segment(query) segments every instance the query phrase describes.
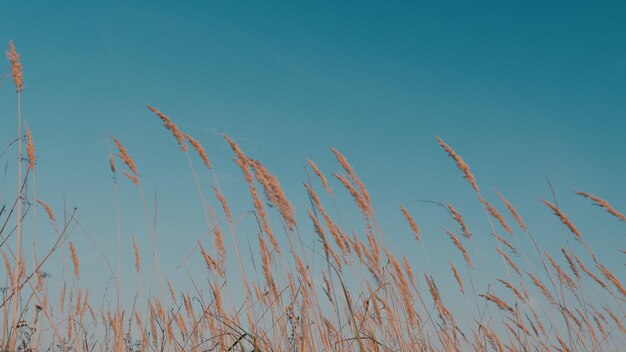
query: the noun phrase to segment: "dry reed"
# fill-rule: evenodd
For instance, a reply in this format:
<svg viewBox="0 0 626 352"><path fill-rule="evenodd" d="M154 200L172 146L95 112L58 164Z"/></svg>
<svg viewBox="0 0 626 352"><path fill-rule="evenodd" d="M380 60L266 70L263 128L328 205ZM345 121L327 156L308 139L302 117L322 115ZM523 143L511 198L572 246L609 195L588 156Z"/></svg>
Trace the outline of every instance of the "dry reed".
<svg viewBox="0 0 626 352"><path fill-rule="evenodd" d="M16 92L20 93L24 89L23 82L23 76L22 67L20 59L20 55L16 51L14 44L11 39L9 42L9 49L6 54L10 62L11 71L11 75L13 79L14 83L16 87Z"/></svg>
<svg viewBox="0 0 626 352"><path fill-rule="evenodd" d="M150 106L146 106L147 108L163 121L164 127L170 131L176 140L182 151L186 151L187 147L185 143L185 134L181 132L178 128L175 123L172 122L170 118L157 109Z"/></svg>
<svg viewBox="0 0 626 352"><path fill-rule="evenodd" d="M212 164L208 158L208 157L201 143L189 135L184 133L184 137L187 139L203 162L207 169L212 169Z"/></svg>
<svg viewBox="0 0 626 352"><path fill-rule="evenodd" d="M77 280L79 278L80 268L80 263L75 247L71 241L69 243L69 248L71 253L71 257L74 269L74 274Z"/></svg>
<svg viewBox="0 0 626 352"><path fill-rule="evenodd" d="M618 219L623 222L626 222L626 218L623 214L618 211L605 200L588 193L584 192L576 191L575 193L584 197L590 199L595 202L596 205L601 207L603 208L612 215Z"/></svg>
<svg viewBox="0 0 626 352"><path fill-rule="evenodd" d="M469 167L461 157L447 144L443 140L438 137L435 138L439 144L449 155L456 163L457 167L461 170L465 177L476 192L480 192L476 179L471 172Z"/></svg>
<svg viewBox="0 0 626 352"><path fill-rule="evenodd" d="M412 232L417 240L420 241L421 239L419 233L419 229L417 224L408 211L403 205L400 205L400 208L411 229Z"/></svg>

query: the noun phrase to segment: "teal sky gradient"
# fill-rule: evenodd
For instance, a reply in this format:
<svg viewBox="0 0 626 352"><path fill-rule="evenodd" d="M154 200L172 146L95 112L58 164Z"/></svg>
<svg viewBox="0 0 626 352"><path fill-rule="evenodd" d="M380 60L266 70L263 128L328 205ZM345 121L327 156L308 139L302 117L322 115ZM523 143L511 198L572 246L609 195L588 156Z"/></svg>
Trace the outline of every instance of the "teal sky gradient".
<svg viewBox="0 0 626 352"><path fill-rule="evenodd" d="M63 205L78 206L82 223L113 258L115 251L115 199L108 169L106 136L111 132L124 143L137 162L149 203L156 187L159 201L159 244L165 273L174 275L177 264L203 235L205 223L189 167L170 135L144 105L154 105L203 143L237 215L252 208L243 180L220 133L231 135L249 155L264 162L279 179L296 208L303 236L314 243L312 227L306 216L307 198L301 184L306 178L304 160L311 157L328 176L340 170L327 147L333 145L345 154L368 187L390 247L415 258L422 272L438 266L425 263L397 207L404 202L422 227L432 261L443 252L459 261L442 229L457 229L441 209L415 200L432 200L455 204L490 249L493 245L485 216L469 186L433 137L439 136L456 149L470 165L488 199L505 211L492 189L499 189L518 209L545 248L553 250L572 237L539 200L552 197L545 178L552 182L561 206L621 280L626 276L617 248L625 248L623 224L570 191L583 190L607 199L618 209L626 211L626 2L525 2L521 5L501 2L309 2L159 1L53 2L0 1L0 44L13 38L24 67L23 119L30 125L37 148L37 194L61 214ZM134 187L121 179L122 229L126 256L130 254L129 235L147 236L144 211ZM0 66L0 110L4 121L0 141L9 142L15 135L15 96L6 60ZM359 215L344 189L334 181L338 207L347 228L363 229ZM4 203L14 186L15 157L4 155L0 161L10 167L2 188ZM84 255L84 270L96 269L103 262L95 255ZM95 249L78 231L72 235L85 253ZM204 192L210 192L211 174L199 170ZM38 231L46 232L44 217L39 218ZM254 226L242 225L254 241ZM83 279L97 286L101 277Z"/></svg>

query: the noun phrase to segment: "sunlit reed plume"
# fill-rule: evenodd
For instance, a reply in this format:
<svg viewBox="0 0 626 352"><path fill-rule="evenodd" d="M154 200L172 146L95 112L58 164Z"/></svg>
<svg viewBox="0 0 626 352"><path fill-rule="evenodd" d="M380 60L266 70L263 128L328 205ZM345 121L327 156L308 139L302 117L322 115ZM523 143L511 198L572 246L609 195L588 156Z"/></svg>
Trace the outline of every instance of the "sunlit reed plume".
<svg viewBox="0 0 626 352"><path fill-rule="evenodd" d="M582 271L591 278L600 286L605 289L608 289L607 285L597 276L586 267L582 261L578 256L574 255L574 258Z"/></svg>
<svg viewBox="0 0 626 352"><path fill-rule="evenodd" d="M576 277L579 281L580 279L580 273L577 267L574 262L574 260L571 255L568 254L564 248L561 248L561 251L564 256L565 257L569 267L572 272Z"/></svg>
<svg viewBox="0 0 626 352"><path fill-rule="evenodd" d="M500 309L508 311L511 313L515 313L512 307L505 302L505 301L491 293L486 293L484 294L480 294L479 296L484 298L487 300L492 302L496 304Z"/></svg>
<svg viewBox="0 0 626 352"><path fill-rule="evenodd" d="M366 200L364 199L362 195L350 182L343 174L334 173L333 176L336 177L349 192L352 196L354 198L355 202L363 214L365 218L371 218L371 211L368 205Z"/></svg>
<svg viewBox="0 0 626 352"><path fill-rule="evenodd" d="M170 118L155 108L150 106L145 106L164 122L164 127L170 131L177 141L182 151L186 151L187 147L185 143L185 136L171 120Z"/></svg>
<svg viewBox="0 0 626 352"><path fill-rule="evenodd" d="M71 258L73 263L75 276L78 280L79 275L80 263L76 250L72 242L70 240L69 244L69 248L71 253Z"/></svg>
<svg viewBox="0 0 626 352"><path fill-rule="evenodd" d="M521 217L517 211L512 205L500 192L496 192L500 199L504 202L506 207L516 221L519 227L524 231L528 230L527 229Z"/></svg>
<svg viewBox="0 0 626 352"><path fill-rule="evenodd" d="M550 253L545 252L543 256L547 257L561 283L573 292L576 290L577 286L571 277L564 271L562 269L556 262L549 254Z"/></svg>
<svg viewBox="0 0 626 352"><path fill-rule="evenodd" d="M37 199L36 198L36 202L42 206L46 212L48 216L50 221L52 222L55 228L55 229L59 230L58 229L55 216L49 204L41 200Z"/></svg>
<svg viewBox="0 0 626 352"><path fill-rule="evenodd" d="M250 164L253 168L255 177L264 190L266 197L270 203L274 204L279 211L289 229L292 230L295 228L296 224L295 218L293 214L294 210L291 204L287 198L278 180L274 175L270 174L266 167L258 160L249 159Z"/></svg>
<svg viewBox="0 0 626 352"><path fill-rule="evenodd" d="M214 186L213 185L213 189L217 199L218 199L222 206L224 212L228 220L228 221L232 223L232 218L229 206L223 194L220 189Z"/></svg>
<svg viewBox="0 0 626 352"><path fill-rule="evenodd" d="M356 184L359 190L359 192L364 202L371 213L372 204L370 196L364 184L358 176L347 160L343 154L333 147L329 147L342 167L350 178L350 180Z"/></svg>
<svg viewBox="0 0 626 352"><path fill-rule="evenodd" d="M141 260L139 249L137 244L135 236L132 236L133 247L135 259L135 268L137 273L139 273L140 272Z"/></svg>
<svg viewBox="0 0 626 352"><path fill-rule="evenodd" d="M26 125L25 129L26 137L26 146L28 161L29 168L31 171L34 170L35 164L35 150L30 129Z"/></svg>
<svg viewBox="0 0 626 352"><path fill-rule="evenodd" d="M219 266L218 266L216 261L212 258L204 248L201 243L200 240L197 240L197 243L209 271L209 272L214 270L218 271L219 270Z"/></svg>
<svg viewBox="0 0 626 352"><path fill-rule="evenodd" d="M458 238L459 237L455 236L451 231L445 230L457 248L463 255L464 259L466 263L470 269L474 267L473 266L471 258L469 254Z"/></svg>
<svg viewBox="0 0 626 352"><path fill-rule="evenodd" d="M208 157L203 147L200 142L189 135L188 134L184 134L184 136L189 142L196 151L199 157L200 157L204 164L208 169L212 169L212 164L208 158Z"/></svg>
<svg viewBox="0 0 626 352"><path fill-rule="evenodd" d="M123 174L133 183L138 186L139 186L140 182L138 176L133 174L131 174L125 171L123 171Z"/></svg>
<svg viewBox="0 0 626 352"><path fill-rule="evenodd" d="M562 223L566 225L570 231L574 234L576 239L580 242L582 242L583 241L582 236L578 230L567 216L557 207L555 205L544 199L542 199L542 202L551 209L556 216L560 219Z"/></svg>
<svg viewBox="0 0 626 352"><path fill-rule="evenodd" d="M451 204L448 204L448 208L451 213L454 220L458 223L461 228L463 237L468 238L468 239L472 237L472 235L469 231L468 228L461 215Z"/></svg>
<svg viewBox="0 0 626 352"><path fill-rule="evenodd" d="M604 208L612 215L618 219L623 222L626 222L626 216L621 213L618 211L613 207L605 200L591 194L584 192L576 191L575 193L582 196L592 200L594 201L596 205Z"/></svg>
<svg viewBox="0 0 626 352"><path fill-rule="evenodd" d="M509 234L513 234L512 230L501 214L496 210L496 208L487 201L484 198L480 197L480 200L487 209L490 215L494 217Z"/></svg>
<svg viewBox="0 0 626 352"><path fill-rule="evenodd" d="M459 155L447 144L443 140L438 137L435 138L440 145L449 155L456 163L457 167L463 172L464 176L468 181L472 187L476 192L479 192L479 188L476 180L474 176L471 172L469 167Z"/></svg>
<svg viewBox="0 0 626 352"><path fill-rule="evenodd" d="M313 171L318 177L321 181L322 185L330 197L331 195L332 197L332 191L324 174L320 171L318 167L312 160L308 159L307 158L307 162Z"/></svg>
<svg viewBox="0 0 626 352"><path fill-rule="evenodd" d="M126 149L119 140L112 135L110 135L111 138L119 151L118 156L128 167L133 174L133 175L138 176L138 173L136 165L133 159L131 158Z"/></svg>
<svg viewBox="0 0 626 352"><path fill-rule="evenodd" d="M464 289L462 281L456 267L454 265L450 259L449 261L450 267L459 286L460 291L463 295L464 293Z"/></svg>
<svg viewBox="0 0 626 352"><path fill-rule="evenodd" d="M600 264L597 264L597 266L601 272L605 277L608 280L613 284L624 297L626 297L626 289L616 277L604 266Z"/></svg>
<svg viewBox="0 0 626 352"><path fill-rule="evenodd" d="M526 297L512 284L511 283L501 279L496 279L515 294L514 295L518 298L518 299L522 301L526 301Z"/></svg>
<svg viewBox="0 0 626 352"><path fill-rule="evenodd" d="M410 227L416 239L419 241L421 240L419 233L419 229L417 224L408 211L403 205L400 205L400 208Z"/></svg>
<svg viewBox="0 0 626 352"><path fill-rule="evenodd" d="M546 299L552 304L556 304L556 302L553 296L544 284L540 281L538 277L531 273L527 273L527 274L531 279L536 287L539 288L539 289Z"/></svg>
<svg viewBox="0 0 626 352"><path fill-rule="evenodd" d="M16 87L16 90L19 94L23 89L23 77L22 66L20 61L20 57L16 50L12 40L10 40L9 45L9 50L6 54L10 62L11 68L11 75L13 78L14 83Z"/></svg>
<svg viewBox="0 0 626 352"><path fill-rule="evenodd" d="M512 259L503 251L498 247L496 249L498 252L507 262L517 274L517 275L521 275L520 269L519 269L518 265L514 263Z"/></svg>

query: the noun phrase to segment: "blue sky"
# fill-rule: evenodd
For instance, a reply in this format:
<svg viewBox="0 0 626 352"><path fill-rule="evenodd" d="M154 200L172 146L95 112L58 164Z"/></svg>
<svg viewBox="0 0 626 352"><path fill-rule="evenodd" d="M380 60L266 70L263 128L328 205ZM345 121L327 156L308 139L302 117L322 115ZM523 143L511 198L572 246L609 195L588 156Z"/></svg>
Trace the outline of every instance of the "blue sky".
<svg viewBox="0 0 626 352"><path fill-rule="evenodd" d="M32 130L38 152L37 193L60 212L64 203L79 206L82 221L107 253L114 253L115 203L107 163L106 137L110 132L122 140L138 164L148 199L152 199L155 185L159 199L160 245L172 254L164 257L168 273L203 234L203 216L186 160L157 119L143 106L154 105L203 143L236 213L251 208L244 184L220 132L232 136L248 154L264 162L281 181L297 209L301 227L312 237L309 221L305 219L304 158L313 158L328 175L339 170L327 147L333 145L347 156L370 190L381 223L392 247L401 250L414 243L398 209L398 203L409 203L409 209L433 240L430 253L451 249L442 229L454 226L438 208L414 201L424 199L454 203L478 231L488 233L485 217L468 185L433 138L442 137L470 164L488 198L504 210L490 189L497 188L510 199L549 249L557 248L569 234L538 200L551 195L545 177L554 184L560 204L623 279L624 270L615 248L624 248L624 226L570 191L581 189L609 200L617 209L626 210L625 164L626 137L626 4L622 2L526 2L522 4L464 1L450 3L416 2L249 2L215 1L173 2L149 1L67 2L63 3L1 1L0 44L13 37L24 67L23 116ZM122 187L122 234L146 235L144 213L135 191L126 181ZM15 99L7 62L0 66L0 108L6 126L15 123ZM358 215L345 192L334 183L343 217L358 223ZM0 141L9 141L14 135L13 127L0 130ZM86 251L94 250L78 232L75 241ZM209 191L209 173L200 173L205 191ZM84 265L96 268L101 261L90 256ZM14 183L8 175L2 193ZM2 163L16 161L3 155Z"/></svg>

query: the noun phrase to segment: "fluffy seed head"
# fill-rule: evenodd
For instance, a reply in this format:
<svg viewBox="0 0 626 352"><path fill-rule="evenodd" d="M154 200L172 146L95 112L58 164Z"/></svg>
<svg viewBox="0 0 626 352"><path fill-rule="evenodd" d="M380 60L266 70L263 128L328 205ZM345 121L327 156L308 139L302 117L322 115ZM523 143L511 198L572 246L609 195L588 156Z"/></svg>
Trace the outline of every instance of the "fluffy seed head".
<svg viewBox="0 0 626 352"><path fill-rule="evenodd" d="M69 245L69 247L74 268L74 273L76 278L80 277L79 276L79 273L80 263L76 250L72 242L70 240Z"/></svg>
<svg viewBox="0 0 626 352"><path fill-rule="evenodd" d="M35 162L35 150L30 129L26 125L25 129L26 135L26 145L28 161L29 168L31 171L34 170Z"/></svg>
<svg viewBox="0 0 626 352"><path fill-rule="evenodd" d="M16 87L16 92L20 93L23 89L23 77L22 66L20 61L20 57L16 50L12 40L10 40L9 45L9 49L6 54L10 62L11 68L11 75L13 78L14 83Z"/></svg>
<svg viewBox="0 0 626 352"><path fill-rule="evenodd" d="M200 142L193 138L189 135L188 134L184 134L184 136L189 142L196 151L199 156L202 160L204 164L208 169L212 169L212 165L203 147Z"/></svg>
<svg viewBox="0 0 626 352"><path fill-rule="evenodd" d="M435 138L440 145L449 155L455 161L458 168L463 172L464 176L468 181L472 187L476 192L480 192L478 187L477 182L474 176L471 172L468 165L464 161L451 147L438 137Z"/></svg>
<svg viewBox="0 0 626 352"><path fill-rule="evenodd" d="M150 106L146 107L164 122L164 127L170 131L177 141L182 151L186 151L187 147L185 143L185 136L171 120L170 118L155 108Z"/></svg>

